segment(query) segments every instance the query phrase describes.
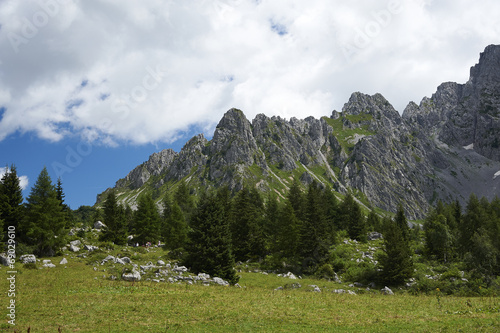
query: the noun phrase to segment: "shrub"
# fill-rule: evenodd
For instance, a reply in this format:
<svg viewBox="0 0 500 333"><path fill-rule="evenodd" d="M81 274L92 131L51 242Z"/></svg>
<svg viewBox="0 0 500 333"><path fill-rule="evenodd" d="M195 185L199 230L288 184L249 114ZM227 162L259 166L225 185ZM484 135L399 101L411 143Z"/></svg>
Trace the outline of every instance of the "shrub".
<svg viewBox="0 0 500 333"><path fill-rule="evenodd" d="M316 276L317 276L320 278L330 279L334 277L335 275L332 265L328 264L323 264L316 272Z"/></svg>

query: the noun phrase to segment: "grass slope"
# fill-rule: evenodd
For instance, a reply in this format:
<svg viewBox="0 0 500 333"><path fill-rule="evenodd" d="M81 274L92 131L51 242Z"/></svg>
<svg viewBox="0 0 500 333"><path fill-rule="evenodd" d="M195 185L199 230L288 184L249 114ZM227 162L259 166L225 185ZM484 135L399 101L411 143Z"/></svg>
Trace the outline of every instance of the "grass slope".
<svg viewBox="0 0 500 333"><path fill-rule="evenodd" d="M60 257L52 259L57 268L28 269L17 263L16 300L17 331L24 332L31 326L31 332L55 332L60 327L65 332L250 332L258 331L273 332L333 331L340 332L421 332L464 331L491 332L500 331L500 298L465 298L436 296L411 296L404 293L386 297L375 290L356 295L336 294L331 291L346 286L323 280L310 279L292 280L272 274L249 273L241 272L240 284L244 288L161 283L145 281L133 283L106 279L109 273L103 265L95 272L86 259L68 257L69 264L59 266ZM6 314L8 284L5 277L7 269L3 266L0 272L4 277L0 281L0 287L3 291L0 303ZM297 282L303 286L299 289L273 290L279 286L285 286ZM0 325L0 331L14 331L4 316ZM149 260L162 254L162 249L155 253L147 253L143 259ZM310 284L318 285L322 289L321 293L311 292Z"/></svg>

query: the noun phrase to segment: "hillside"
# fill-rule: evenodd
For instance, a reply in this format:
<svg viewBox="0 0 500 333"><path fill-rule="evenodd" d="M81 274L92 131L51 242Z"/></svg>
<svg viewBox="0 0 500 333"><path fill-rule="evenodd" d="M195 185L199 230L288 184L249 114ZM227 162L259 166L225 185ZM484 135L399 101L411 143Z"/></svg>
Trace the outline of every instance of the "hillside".
<svg viewBox="0 0 500 333"><path fill-rule="evenodd" d="M366 207L373 206L394 213L401 202L409 218L421 218L438 198L447 201L458 199L463 203L473 193L490 199L499 194L500 144L500 46L490 45L480 56L479 63L472 67L469 80L466 84L443 83L432 96L423 98L419 105L410 102L401 116L381 94L371 96L357 92L353 93L340 112L335 111L323 118L287 119L259 114L250 122L241 110L233 109L227 111L217 126L210 142L202 135L195 136L178 152L168 149L155 153L145 162L134 169L124 178L117 181L115 187L119 200L135 207L138 194L150 191L158 201L165 193L174 191L181 180L185 181L195 194L212 187L227 185L233 190L240 190L244 185L257 187L260 191L273 193L283 198L295 177L305 186L314 180L334 189L340 198L350 190ZM96 198L99 205L108 189Z"/></svg>

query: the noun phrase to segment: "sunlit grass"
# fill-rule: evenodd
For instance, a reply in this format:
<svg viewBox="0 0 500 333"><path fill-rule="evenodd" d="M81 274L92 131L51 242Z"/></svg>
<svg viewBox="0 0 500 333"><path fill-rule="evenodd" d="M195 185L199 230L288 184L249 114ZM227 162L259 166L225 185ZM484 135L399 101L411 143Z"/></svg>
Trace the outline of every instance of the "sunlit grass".
<svg viewBox="0 0 500 333"><path fill-rule="evenodd" d="M365 332L409 331L413 332L466 331L491 332L500 330L499 298L469 298L397 295L385 296L376 291L357 295L335 294L332 290L347 287L324 280L308 279L291 280L271 274L241 273L240 285L244 288L160 283L145 281L134 283L104 279L107 272L93 270L92 266L71 258L69 264L50 269L25 269L19 264L16 285L16 330L24 331L31 326L31 332L56 332L59 326L63 332L206 332L250 332L257 331L280 332L326 331ZM296 282L303 286L299 289L273 290L278 287ZM323 291L319 293L309 291L309 284L318 285ZM4 329L10 327L5 316L0 327ZM2 309L8 301L6 293L2 293ZM2 278L0 288L7 290L7 280ZM58 263L60 258L54 258L53 262ZM2 269L2 276L7 271Z"/></svg>

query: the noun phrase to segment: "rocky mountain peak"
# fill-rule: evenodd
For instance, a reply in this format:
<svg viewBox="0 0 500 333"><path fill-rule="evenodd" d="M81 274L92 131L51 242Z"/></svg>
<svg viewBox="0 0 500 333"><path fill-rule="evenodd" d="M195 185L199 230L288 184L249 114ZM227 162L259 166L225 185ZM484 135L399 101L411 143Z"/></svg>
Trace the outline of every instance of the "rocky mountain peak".
<svg viewBox="0 0 500 333"><path fill-rule="evenodd" d="M485 85L488 84L488 85L492 84L496 85L500 84L500 45L490 45L480 54L480 58L478 64L470 68L470 79L468 83L474 85L478 85L480 89Z"/></svg>
<svg viewBox="0 0 500 333"><path fill-rule="evenodd" d="M424 97L419 105L410 101L401 117L391 104L380 94L369 95L358 92L353 93L340 112L334 111L331 117L297 119L293 117L289 120L276 116L269 117L259 113L251 123L239 109L229 109L216 127L212 140L208 141L201 133L188 141L179 153L168 150L153 154L148 161L140 165L115 184L121 199L133 206L138 195L145 189L152 192L157 200L165 193L174 191L178 181L183 180L196 192L204 191L208 188L226 185L235 191L246 185L284 198L294 178L299 180L305 185L313 181L330 186L341 194L350 191L367 207L371 205L394 212L401 202L409 218L421 218L436 199L448 201L458 199L464 203L472 192L491 199L498 194L500 166L500 46L489 46L481 55L479 63L472 68L470 81L465 84L447 82L440 85L431 97Z"/></svg>

